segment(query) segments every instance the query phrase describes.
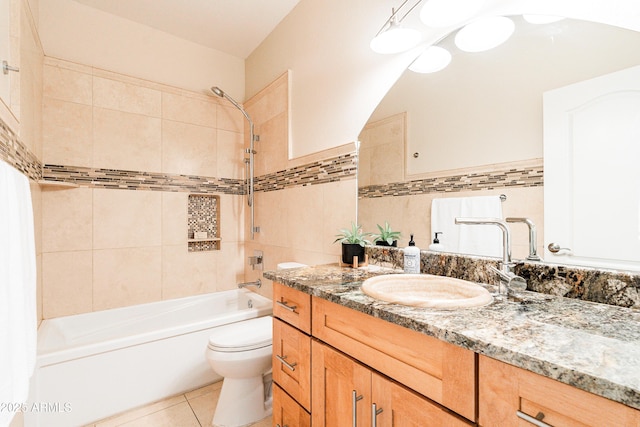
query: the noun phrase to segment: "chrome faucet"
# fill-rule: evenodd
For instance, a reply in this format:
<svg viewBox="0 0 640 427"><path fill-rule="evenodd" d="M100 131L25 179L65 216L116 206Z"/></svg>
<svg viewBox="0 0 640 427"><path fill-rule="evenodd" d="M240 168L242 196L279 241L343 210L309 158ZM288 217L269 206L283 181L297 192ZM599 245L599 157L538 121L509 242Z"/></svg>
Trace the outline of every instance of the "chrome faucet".
<svg viewBox="0 0 640 427"><path fill-rule="evenodd" d="M530 261L541 261L541 258L537 254L537 248L536 250L537 242L537 234L536 227L533 221L528 218L520 217L509 217L505 219L507 223L524 223L528 226L529 230L529 254L526 259Z"/></svg>
<svg viewBox="0 0 640 427"><path fill-rule="evenodd" d="M261 280L259 279L255 280L257 281L240 283L236 286L238 286L238 288L242 288L250 286L255 286L258 288L262 287L261 286Z"/></svg>
<svg viewBox="0 0 640 427"><path fill-rule="evenodd" d="M503 252L501 266L500 270L490 267L494 271L500 276L499 294L507 295L510 288L517 289L526 289L526 282L522 277L515 275L511 261L511 241L509 229L507 223L503 220L499 218L471 218L457 217L454 224L477 225L493 225L497 226L502 230L503 238Z"/></svg>

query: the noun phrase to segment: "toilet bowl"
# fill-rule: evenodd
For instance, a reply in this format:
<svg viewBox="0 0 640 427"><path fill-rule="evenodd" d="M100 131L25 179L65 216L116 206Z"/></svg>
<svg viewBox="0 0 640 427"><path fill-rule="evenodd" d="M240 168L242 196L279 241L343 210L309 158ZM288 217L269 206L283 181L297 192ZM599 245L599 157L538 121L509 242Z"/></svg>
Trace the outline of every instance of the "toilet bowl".
<svg viewBox="0 0 640 427"><path fill-rule="evenodd" d="M270 374L272 361L272 316L264 316L227 325L216 328L210 336L206 356L211 368L224 379L212 423L213 427L240 427L249 425L272 414Z"/></svg>

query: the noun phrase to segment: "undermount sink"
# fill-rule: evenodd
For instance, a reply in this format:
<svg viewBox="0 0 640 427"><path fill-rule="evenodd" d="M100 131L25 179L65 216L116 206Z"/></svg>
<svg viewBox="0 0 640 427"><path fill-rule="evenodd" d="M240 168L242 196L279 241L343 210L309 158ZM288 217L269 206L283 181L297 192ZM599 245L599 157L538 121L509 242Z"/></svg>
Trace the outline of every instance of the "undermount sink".
<svg viewBox="0 0 640 427"><path fill-rule="evenodd" d="M493 301L493 297L484 287L468 281L441 276L425 274L389 274L372 277L365 280L362 286L362 292L374 298L388 302L411 306L451 309L475 307L486 305Z"/></svg>

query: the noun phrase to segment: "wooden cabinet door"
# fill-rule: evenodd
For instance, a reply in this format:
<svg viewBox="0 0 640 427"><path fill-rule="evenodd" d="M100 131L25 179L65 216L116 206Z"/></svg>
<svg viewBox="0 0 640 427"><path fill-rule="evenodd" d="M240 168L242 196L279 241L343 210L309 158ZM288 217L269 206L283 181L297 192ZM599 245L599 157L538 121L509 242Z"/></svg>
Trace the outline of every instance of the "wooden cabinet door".
<svg viewBox="0 0 640 427"><path fill-rule="evenodd" d="M427 426L450 427L467 427L473 425L462 418L451 413L420 395L374 372L372 376L372 399L371 417L376 417L375 426L384 427L423 427Z"/></svg>
<svg viewBox="0 0 640 427"><path fill-rule="evenodd" d="M371 427L371 371L343 354L317 341L312 341L312 348L313 365L312 370L312 380L314 387L312 395L312 423L314 427Z"/></svg>
<svg viewBox="0 0 640 427"><path fill-rule="evenodd" d="M534 425L521 417L537 418L547 425L559 427L636 427L640 426L640 411L624 405L508 364L482 355L479 359L479 424L486 427L501 426L513 426L526 427Z"/></svg>
<svg viewBox="0 0 640 427"><path fill-rule="evenodd" d="M283 285L274 281L273 286L273 316L279 318L308 334L311 334L311 296L300 291Z"/></svg>
<svg viewBox="0 0 640 427"><path fill-rule="evenodd" d="M288 324L274 317L273 322L273 357L272 361L273 371L273 380L280 386L304 408L310 411L311 395L311 338Z"/></svg>
<svg viewBox="0 0 640 427"><path fill-rule="evenodd" d="M273 425L276 427L310 427L311 423L310 416L295 400L288 395L276 384L273 387Z"/></svg>

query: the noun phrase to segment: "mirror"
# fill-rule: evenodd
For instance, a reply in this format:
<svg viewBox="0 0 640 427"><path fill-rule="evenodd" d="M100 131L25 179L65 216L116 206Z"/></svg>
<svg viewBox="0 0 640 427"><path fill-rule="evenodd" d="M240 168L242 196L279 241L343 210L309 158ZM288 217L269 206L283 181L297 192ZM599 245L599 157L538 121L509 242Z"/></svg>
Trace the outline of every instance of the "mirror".
<svg viewBox="0 0 640 427"><path fill-rule="evenodd" d="M506 200L502 205L503 217L529 217L538 226L537 252L551 263L572 263L570 258L555 258L544 250L548 242L543 240L545 222L551 220L544 217L543 156L554 156L550 149L543 152L543 93L555 89L640 64L640 33L607 25L568 19L550 24L534 25L514 16L516 31L508 42L490 51L470 54L458 51L453 47L453 33L437 44L450 50L454 58L447 68L435 74L418 74L407 70L377 107L361 134L358 173L359 200L358 221L366 231L377 231L376 225L388 221L393 229L403 232L398 247L406 246L411 232L420 249L427 249L434 237L430 226L432 199L444 197L464 197L505 194ZM513 259L524 259L528 253L528 228L523 224L511 224Z"/></svg>

